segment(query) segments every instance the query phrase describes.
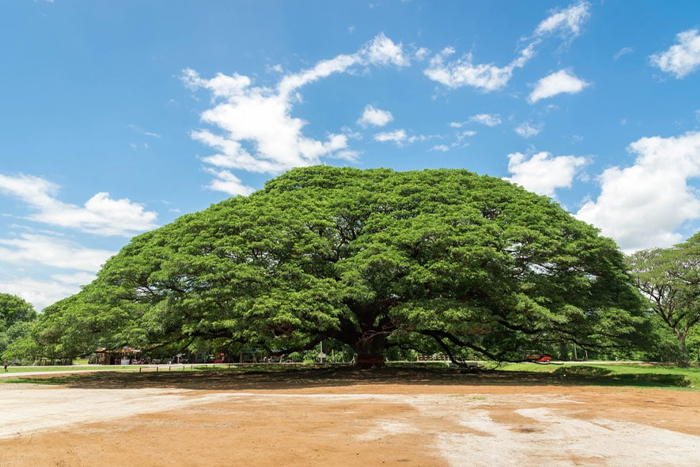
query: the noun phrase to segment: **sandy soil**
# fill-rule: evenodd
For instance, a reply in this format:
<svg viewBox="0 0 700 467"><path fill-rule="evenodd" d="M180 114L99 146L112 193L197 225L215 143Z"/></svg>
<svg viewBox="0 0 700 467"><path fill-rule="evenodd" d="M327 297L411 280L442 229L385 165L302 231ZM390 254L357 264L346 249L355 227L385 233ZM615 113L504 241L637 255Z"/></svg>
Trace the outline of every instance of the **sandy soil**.
<svg viewBox="0 0 700 467"><path fill-rule="evenodd" d="M394 466L700 466L700 392L542 385L502 385L450 383L416 379L402 384L380 378L371 380L333 381L319 384L242 379L233 384L209 378L178 385L171 380L136 380L134 375L66 386L43 386L23 384L0 384L0 399L5 409L0 413L0 466L10 466Z"/></svg>

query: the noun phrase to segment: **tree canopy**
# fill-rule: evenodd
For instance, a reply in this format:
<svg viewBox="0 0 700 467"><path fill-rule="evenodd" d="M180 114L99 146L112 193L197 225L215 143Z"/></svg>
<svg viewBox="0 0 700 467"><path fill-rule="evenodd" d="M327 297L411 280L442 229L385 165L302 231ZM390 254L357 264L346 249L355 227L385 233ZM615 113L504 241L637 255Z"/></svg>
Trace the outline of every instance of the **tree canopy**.
<svg viewBox="0 0 700 467"><path fill-rule="evenodd" d="M14 295L4 293L0 293L0 356L4 353L8 345L21 337L26 333L30 322L35 319L36 315L32 305L21 298Z"/></svg>
<svg viewBox="0 0 700 467"><path fill-rule="evenodd" d="M628 259L636 285L642 294L647 297L653 310L663 322L664 325L674 333L678 343L677 361L682 364L687 364L690 358L687 341L690 334L700 321L700 232L686 241L671 248L644 250L632 254Z"/></svg>
<svg viewBox="0 0 700 467"><path fill-rule="evenodd" d="M387 169L364 170L320 166L293 170L266 183L265 188L247 197L234 197L135 238L104 266L97 279L79 294L49 308L47 316L65 330L73 329L78 341L115 348L122 345L150 347L176 342L186 345L246 346L277 354L312 348L324 339L352 346L360 363L378 362L387 348L438 349L456 360L471 352L497 359L519 359L523 350L554 343L573 342L583 346L612 345L635 331L640 304L625 269L624 258L613 241L600 236L595 228L572 217L556 203L503 180L460 170L433 170L397 172Z"/></svg>

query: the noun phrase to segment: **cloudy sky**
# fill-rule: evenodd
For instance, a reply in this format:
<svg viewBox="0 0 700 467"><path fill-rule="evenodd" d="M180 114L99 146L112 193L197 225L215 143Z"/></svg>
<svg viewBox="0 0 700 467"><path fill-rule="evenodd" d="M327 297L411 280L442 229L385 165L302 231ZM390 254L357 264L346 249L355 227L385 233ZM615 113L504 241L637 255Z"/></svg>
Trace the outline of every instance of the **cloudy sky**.
<svg viewBox="0 0 700 467"><path fill-rule="evenodd" d="M134 236L231 196L251 194L269 179L293 167L320 164L397 169L462 168L506 179L554 199L576 216L598 227L626 251L674 245L700 229L700 2L693 0L656 1L594 0L578 2L540 1L377 0L338 2L284 0L270 1L145 2L137 0L4 0L0 5L1 76L0 85L0 292L19 294L40 309L89 283L101 264Z"/></svg>

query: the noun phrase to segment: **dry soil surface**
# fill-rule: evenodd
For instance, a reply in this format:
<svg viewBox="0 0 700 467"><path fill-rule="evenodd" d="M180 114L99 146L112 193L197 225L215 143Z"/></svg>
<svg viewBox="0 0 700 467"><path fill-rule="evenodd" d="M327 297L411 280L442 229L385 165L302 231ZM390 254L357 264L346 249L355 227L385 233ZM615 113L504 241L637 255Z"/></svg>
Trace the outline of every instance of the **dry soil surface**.
<svg viewBox="0 0 700 467"><path fill-rule="evenodd" d="M343 378L323 382L270 380L252 376L236 379L207 377L182 380L136 376L132 374L54 386L27 384L0 384L0 466L507 466L700 466L700 393L689 391L531 384L522 386L478 381L434 381L429 377L400 382L390 378Z"/></svg>

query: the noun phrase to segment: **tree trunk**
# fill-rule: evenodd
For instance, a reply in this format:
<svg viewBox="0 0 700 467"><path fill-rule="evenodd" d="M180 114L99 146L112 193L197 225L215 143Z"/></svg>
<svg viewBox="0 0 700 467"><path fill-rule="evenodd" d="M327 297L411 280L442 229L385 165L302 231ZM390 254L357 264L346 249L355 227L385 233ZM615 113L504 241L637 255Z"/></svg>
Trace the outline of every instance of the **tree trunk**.
<svg viewBox="0 0 700 467"><path fill-rule="evenodd" d="M687 347L686 341L687 333L680 333L679 338L681 346L681 354L678 362L679 366L684 367L688 367L690 363L690 356Z"/></svg>
<svg viewBox="0 0 700 467"><path fill-rule="evenodd" d="M376 366L383 366L385 362L385 358L383 353L387 339L387 333L375 331L365 331L352 346L357 353L357 358L356 365L360 368L370 368Z"/></svg>

